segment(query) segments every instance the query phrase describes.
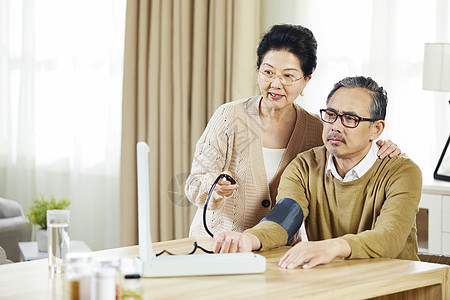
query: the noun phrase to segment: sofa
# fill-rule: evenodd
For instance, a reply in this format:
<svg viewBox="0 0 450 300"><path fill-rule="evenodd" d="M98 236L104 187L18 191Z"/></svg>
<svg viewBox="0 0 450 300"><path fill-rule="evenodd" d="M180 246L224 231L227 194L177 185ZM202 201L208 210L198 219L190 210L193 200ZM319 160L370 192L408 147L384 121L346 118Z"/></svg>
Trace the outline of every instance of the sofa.
<svg viewBox="0 0 450 300"><path fill-rule="evenodd" d="M6 254L3 248L1 246L0 249L0 265L10 263L11 263L13 262L8 259L7 260Z"/></svg>
<svg viewBox="0 0 450 300"><path fill-rule="evenodd" d="M31 240L31 226L27 225L22 208L18 202L8 199L0 198L0 246L6 253L7 259L17 263L20 259L20 251L18 245L19 242Z"/></svg>

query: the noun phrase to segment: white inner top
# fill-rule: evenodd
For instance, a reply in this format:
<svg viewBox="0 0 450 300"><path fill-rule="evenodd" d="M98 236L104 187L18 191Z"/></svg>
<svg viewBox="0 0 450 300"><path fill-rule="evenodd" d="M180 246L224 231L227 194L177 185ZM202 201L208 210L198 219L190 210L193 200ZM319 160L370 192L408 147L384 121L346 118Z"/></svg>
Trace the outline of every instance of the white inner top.
<svg viewBox="0 0 450 300"><path fill-rule="evenodd" d="M262 151L263 149L263 155L266 174L268 183L270 183L277 171L283 155L286 149L278 149L264 148L263 146Z"/></svg>
<svg viewBox="0 0 450 300"><path fill-rule="evenodd" d="M341 177L337 171L334 161L331 155L329 156L327 166L326 172L327 176L330 176L330 173L339 180L343 182L349 182L357 179L363 176L374 164L378 158L377 153L379 149L376 143L372 142L372 145L367 155L363 159L363 160L345 174L344 178Z"/></svg>

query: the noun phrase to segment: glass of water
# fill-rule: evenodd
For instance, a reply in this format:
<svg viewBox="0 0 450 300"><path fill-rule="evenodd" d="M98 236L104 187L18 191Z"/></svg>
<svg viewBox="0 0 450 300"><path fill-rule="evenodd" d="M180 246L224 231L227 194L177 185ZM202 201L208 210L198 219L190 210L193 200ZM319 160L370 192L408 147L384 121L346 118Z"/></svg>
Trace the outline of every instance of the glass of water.
<svg viewBox="0 0 450 300"><path fill-rule="evenodd" d="M50 273L63 273L65 270L65 262L66 256L69 251L69 247L70 241L69 236L70 210L47 210L47 224L48 246L48 264Z"/></svg>

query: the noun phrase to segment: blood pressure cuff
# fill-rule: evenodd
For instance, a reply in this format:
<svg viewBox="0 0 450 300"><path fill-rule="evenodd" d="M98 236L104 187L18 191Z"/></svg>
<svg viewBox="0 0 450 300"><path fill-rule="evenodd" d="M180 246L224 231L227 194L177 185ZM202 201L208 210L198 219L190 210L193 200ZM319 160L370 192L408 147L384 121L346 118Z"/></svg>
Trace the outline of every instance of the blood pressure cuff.
<svg viewBox="0 0 450 300"><path fill-rule="evenodd" d="M282 198L273 208L261 221L271 221L276 223L280 225L287 232L288 236L288 242L291 240L300 228L304 217L302 209L298 203L294 200L290 198Z"/></svg>

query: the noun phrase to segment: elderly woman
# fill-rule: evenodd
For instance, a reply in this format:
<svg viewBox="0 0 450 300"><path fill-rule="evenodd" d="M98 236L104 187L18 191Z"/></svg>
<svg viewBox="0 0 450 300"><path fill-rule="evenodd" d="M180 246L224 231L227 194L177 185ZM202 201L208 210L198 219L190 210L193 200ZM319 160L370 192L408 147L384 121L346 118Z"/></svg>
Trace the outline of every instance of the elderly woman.
<svg viewBox="0 0 450 300"><path fill-rule="evenodd" d="M293 102L303 91L310 80L316 65L316 58L317 43L311 31L299 25L283 25L274 25L262 38L257 50L258 83L261 94L253 97L224 104L213 115L197 144L191 171L186 183L185 192L190 201L199 207L190 228L190 236L198 236L207 235L203 223L203 207L210 189L219 174L228 174L236 180L236 185L226 180L219 180L211 196L205 221L206 225L213 234L222 231L229 230L241 232L256 225L270 210L276 203L277 190L282 172L297 154L323 144L322 139L322 122L318 116L310 114ZM381 148L378 153L379 158L383 158L388 155L392 157L400 154L400 150L391 142L377 141Z"/></svg>

